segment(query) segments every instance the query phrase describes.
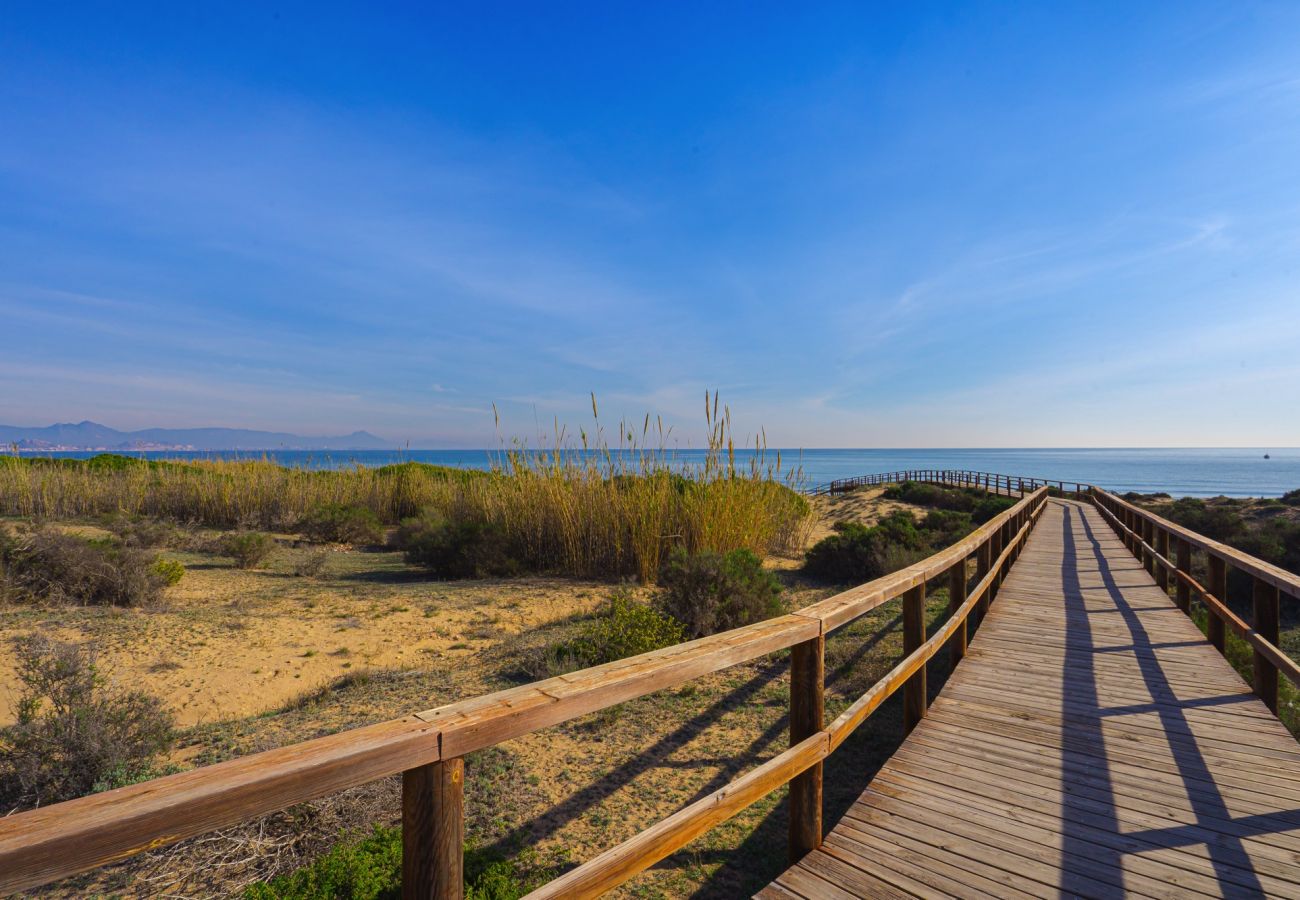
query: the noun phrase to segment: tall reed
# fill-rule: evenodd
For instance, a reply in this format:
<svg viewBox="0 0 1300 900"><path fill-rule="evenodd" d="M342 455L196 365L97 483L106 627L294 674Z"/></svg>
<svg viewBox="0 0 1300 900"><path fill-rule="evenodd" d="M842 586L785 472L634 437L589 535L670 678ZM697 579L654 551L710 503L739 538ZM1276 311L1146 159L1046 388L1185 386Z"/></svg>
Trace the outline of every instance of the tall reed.
<svg viewBox="0 0 1300 900"><path fill-rule="evenodd" d="M800 473L782 471L779 453L769 459L761 434L748 465L737 466L728 409L718 410L717 394L706 398L707 450L702 462L687 465L668 445L671 431L646 416L639 433L622 421L612 441L601 425L593 396L593 432L580 431L575 443L559 425L538 449L515 443L492 454L490 471L461 470L415 463L321 471L279 466L268 461L202 460L163 463L103 457L88 461L0 458L0 514L25 517L70 518L116 514L155 516L219 527L294 528L314 508L327 502L364 506L388 524L427 510L453 520L487 522L499 527L528 569L597 577L636 576L651 580L672 547L725 552L742 547L761 554L801 548L809 522L809 504L791 487Z"/></svg>

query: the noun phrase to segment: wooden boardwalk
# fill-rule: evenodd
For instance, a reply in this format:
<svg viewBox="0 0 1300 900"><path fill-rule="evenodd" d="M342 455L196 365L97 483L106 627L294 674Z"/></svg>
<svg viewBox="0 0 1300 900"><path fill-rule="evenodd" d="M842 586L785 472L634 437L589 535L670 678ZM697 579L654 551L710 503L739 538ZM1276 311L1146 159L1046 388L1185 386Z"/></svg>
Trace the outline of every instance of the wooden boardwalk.
<svg viewBox="0 0 1300 900"><path fill-rule="evenodd" d="M959 665L923 720L818 848L760 893L760 897L971 896L1300 896L1300 745L1127 550L1095 506L1052 500Z"/></svg>

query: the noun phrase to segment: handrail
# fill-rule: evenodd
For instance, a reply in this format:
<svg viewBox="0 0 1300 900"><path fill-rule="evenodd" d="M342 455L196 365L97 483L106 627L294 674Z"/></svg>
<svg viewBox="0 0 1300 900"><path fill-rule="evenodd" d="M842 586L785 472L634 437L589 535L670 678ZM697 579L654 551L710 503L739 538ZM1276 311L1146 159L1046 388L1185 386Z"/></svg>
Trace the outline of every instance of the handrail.
<svg viewBox="0 0 1300 900"><path fill-rule="evenodd" d="M1023 493L1026 489L1035 490L1043 485L1064 493L1085 494L1093 487L1086 483L1026 476L1013 476L997 473L967 470L916 469L873 474L833 480L807 489L805 493L811 496L841 493L872 485L900 483L906 481L924 481L977 488L997 493Z"/></svg>
<svg viewBox="0 0 1300 900"><path fill-rule="evenodd" d="M1300 576L1252 556L1220 542L1210 539L1155 514L1100 488L1094 488L1098 494L1113 505L1126 509L1164 531L1171 537L1187 541L1196 549L1213 554L1225 560L1235 568L1267 583L1300 600Z"/></svg>
<svg viewBox="0 0 1300 900"><path fill-rule="evenodd" d="M953 639L954 659L965 645L966 620L972 608L985 608L1042 509L1048 492L1042 485L965 538L917 564L780 617L653 652L321 738L17 814L0 820L0 893L23 890L388 775L403 772L403 895L460 896L462 757L468 753L790 647L811 666L792 666L791 701L814 711L811 734L791 734L795 747L714 795L718 811L740 808L794 777L805 779L822 740L827 754L885 698L904 685L910 725L925 714L924 665L943 643ZM905 661L859 702L854 721L821 728L824 635L899 596L904 600ZM925 642L922 613L927 582L945 576L964 593L968 558L977 556L979 584L952 613L944 631ZM791 829L820 839L820 805L792 818ZM694 820L687 816L655 826L683 844L694 832L667 823ZM735 803L766 785L741 807ZM814 794L820 798L820 773Z"/></svg>
<svg viewBox="0 0 1300 900"><path fill-rule="evenodd" d="M1264 655L1298 687L1300 687L1300 665L1272 644L1228 607L1221 598L1216 597L1203 585L1148 543L1139 535L1120 521L1117 516L1104 506L1099 504L1098 508L1118 532L1137 541L1140 548L1180 584L1186 585L1190 590L1195 592L1208 608L1256 651Z"/></svg>
<svg viewBox="0 0 1300 900"><path fill-rule="evenodd" d="M1093 502L1162 589L1174 588L1177 605L1189 614L1191 593L1195 592L1210 613L1206 628L1208 641L1224 654L1228 628L1248 643L1253 651L1252 677L1255 691L1275 714L1278 708L1278 682L1279 672L1300 688L1300 667L1280 649L1280 596L1285 595L1300 600L1300 576L1182 527L1094 485L966 471L923 470L864 476L830 483L826 492L838 492L866 484L883 483L882 479L931 481L942 484L968 484L988 488L1037 487L1044 484L1063 493L1072 484L1074 494ZM1236 569L1252 579L1252 623L1248 624L1226 605L1228 570ZM1211 583L1208 588L1190 576L1192 551L1203 552ZM1175 547L1176 563L1169 560L1169 546Z"/></svg>
<svg viewBox="0 0 1300 900"><path fill-rule="evenodd" d="M602 853L527 895L525 900L597 897L662 859L717 824L729 818L826 758L878 707L901 688L965 625L971 612L993 590L1001 573L1015 556L1044 508L1045 492L1025 499L1021 505L1029 504L1017 530L983 578L938 631L911 652L825 728L818 731L734 781L630 839Z"/></svg>

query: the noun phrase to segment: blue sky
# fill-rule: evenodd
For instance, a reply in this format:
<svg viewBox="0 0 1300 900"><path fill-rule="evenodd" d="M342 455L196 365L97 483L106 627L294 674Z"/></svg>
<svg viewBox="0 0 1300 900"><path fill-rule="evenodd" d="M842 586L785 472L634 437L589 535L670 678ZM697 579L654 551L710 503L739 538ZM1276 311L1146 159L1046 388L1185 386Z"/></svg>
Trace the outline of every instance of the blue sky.
<svg viewBox="0 0 1300 900"><path fill-rule="evenodd" d="M733 410L739 439L765 428L771 446L1041 446L1300 445L1300 4L1109 4L516 4L378 5L5 4L0 21L0 422L27 425L90 418L118 427L225 425L329 434L361 428L428 448L492 444L494 401L508 435L588 421L593 390L606 420L660 413L683 444L699 442L704 390L718 388Z"/></svg>

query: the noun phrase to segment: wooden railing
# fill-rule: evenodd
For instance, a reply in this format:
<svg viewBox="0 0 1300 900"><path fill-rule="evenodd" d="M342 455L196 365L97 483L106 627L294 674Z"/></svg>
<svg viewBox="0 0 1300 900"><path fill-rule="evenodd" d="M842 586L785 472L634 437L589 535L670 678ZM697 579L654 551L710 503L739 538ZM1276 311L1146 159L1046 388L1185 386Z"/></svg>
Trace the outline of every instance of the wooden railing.
<svg viewBox="0 0 1300 900"><path fill-rule="evenodd" d="M1177 605L1190 614L1193 592L1204 604L1208 612L1206 637L1221 653L1225 652L1225 633L1228 628L1249 644L1253 652L1253 689L1275 714L1278 709L1278 681L1279 671L1300 689L1300 666L1277 646L1280 632L1280 595L1300 600L1300 577L1180 526L1094 486L1091 491L1095 503L1129 549L1167 592L1172 584ZM1252 579L1252 621L1248 624L1226 605L1228 572L1234 568ZM1203 553L1208 585L1203 585L1192 576L1193 552Z"/></svg>
<svg viewBox="0 0 1300 900"><path fill-rule="evenodd" d="M1090 491L1092 486L1085 483L966 470L915 469L873 474L833 480L811 488L806 492L810 495L835 494L849 492L865 486L893 484L909 481L938 483L956 487L968 487L1006 495L1022 494L1043 487L1070 494L1084 494Z"/></svg>
<svg viewBox="0 0 1300 900"><path fill-rule="evenodd" d="M906 727L911 728L927 713L926 663L946 645L954 662L964 656L971 610L985 611L1045 505L1048 489L1041 480L983 476L1000 491L1024 494L1016 504L955 544L914 565L778 618L653 652L373 725L54 805L0 819L0 892L34 887L187 838L390 775L402 773L403 897L456 898L462 893L463 761L465 754L790 647L790 749L625 842L598 855L533 893L534 897L588 897L613 888L782 785L790 783L789 849L793 860L821 844L821 762L887 699L902 688ZM824 722L824 647L826 635L887 602L902 598L904 659L827 726ZM949 589L949 616L935 634L925 639L924 600L932 583ZM975 473L955 473L944 483L974 483ZM975 558L974 585L968 568Z"/></svg>
<svg viewBox="0 0 1300 900"><path fill-rule="evenodd" d="M1300 665L1279 648L1281 595L1300 600L1300 576L1263 561L1169 521L1096 486L1083 483L963 471L921 470L889 474L908 477L896 479L974 486L1007 491L1041 486L1092 501L1164 591L1173 587L1175 603L1190 615L1193 592L1207 609L1207 640L1226 656L1226 630L1230 630L1252 647L1252 688L1276 715L1279 701L1279 672L1300 689ZM1226 603L1229 572L1235 568L1252 580L1252 611L1250 624L1239 617ZM1194 551L1203 554L1209 585L1203 585L1192 576Z"/></svg>

